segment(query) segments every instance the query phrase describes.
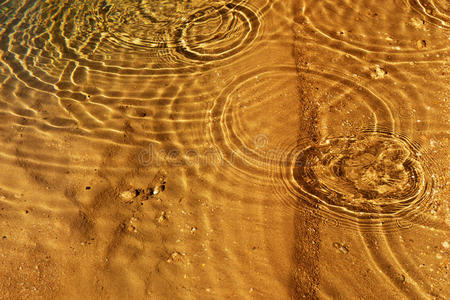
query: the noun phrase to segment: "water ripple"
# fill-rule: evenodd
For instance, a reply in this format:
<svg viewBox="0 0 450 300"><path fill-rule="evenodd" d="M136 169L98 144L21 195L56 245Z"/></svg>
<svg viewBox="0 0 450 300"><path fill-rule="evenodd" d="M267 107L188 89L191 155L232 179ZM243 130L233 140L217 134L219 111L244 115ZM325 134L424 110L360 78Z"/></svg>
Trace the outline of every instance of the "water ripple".
<svg viewBox="0 0 450 300"><path fill-rule="evenodd" d="M293 206L303 205L314 209L318 209L344 226L354 224L369 229L373 226L383 226L384 229L397 227L397 219L413 219L428 208L432 190L435 184L431 172L423 161L424 157L418 155L419 151L405 138L384 132L372 132L368 131L354 136L327 138L315 145L296 150L296 154L289 170L285 172L285 178L288 189L294 195L291 199L302 203L292 203Z"/></svg>
<svg viewBox="0 0 450 300"><path fill-rule="evenodd" d="M5 3L1 8L6 11L13 10L10 14L4 16L6 25L2 36L1 47L4 52L3 58L16 73L25 72L20 78L28 82L33 87L53 92L57 90L54 86L58 81L68 63L75 62L75 69L81 67L106 73L143 75L166 74L193 72L202 68L204 64L224 60L242 52L257 38L260 25L260 15L267 5L258 10L242 2L227 2L183 1L176 4L162 1L104 1L59 3L55 1L26 1L22 6L11 9Z"/></svg>
<svg viewBox="0 0 450 300"><path fill-rule="evenodd" d="M450 29L450 5L448 1L444 0L409 0L409 4L410 4L412 8L421 14L425 17L427 21L441 28Z"/></svg>
<svg viewBox="0 0 450 300"><path fill-rule="evenodd" d="M448 16L445 12L443 1L437 1L432 5L432 1L411 0L408 5L399 1L390 5L380 6L378 1L364 1L364 5L356 4L352 1L340 0L342 1L303 1L299 15L295 20L298 25L297 31L300 39L322 45L367 59L380 58L390 62L421 61L443 61L448 55L449 48L448 43ZM429 26L429 23L433 25L440 24L440 28L436 30L435 26ZM393 19L397 20L394 25L389 21ZM443 5L438 9L438 2Z"/></svg>
<svg viewBox="0 0 450 300"><path fill-rule="evenodd" d="M432 171L434 162L423 147L407 135L404 127L401 134L397 133L398 126L393 108L396 102L404 99L384 99L344 76L303 68L280 67L276 68L261 69L243 74L228 86L215 101L209 113L210 142L233 172L233 176L252 181L256 184L265 185L267 176L271 176L276 194L288 207L303 210L313 210L330 224L370 231L397 230L410 223L414 224L427 223L424 216L428 214L439 176ZM304 131L298 137L299 116L309 116L320 119L307 122L312 124L319 123L318 127L314 128L315 136L306 136ZM312 99L295 93L296 87L306 85L299 78L312 79L316 98ZM274 94L267 94L264 87L270 84L278 91ZM318 92L321 82L326 84L326 89L320 92L327 96L321 100ZM348 114L358 112L358 118L351 121L347 120ZM254 119L260 120L256 125L248 121ZM323 110L328 118L321 116Z"/></svg>

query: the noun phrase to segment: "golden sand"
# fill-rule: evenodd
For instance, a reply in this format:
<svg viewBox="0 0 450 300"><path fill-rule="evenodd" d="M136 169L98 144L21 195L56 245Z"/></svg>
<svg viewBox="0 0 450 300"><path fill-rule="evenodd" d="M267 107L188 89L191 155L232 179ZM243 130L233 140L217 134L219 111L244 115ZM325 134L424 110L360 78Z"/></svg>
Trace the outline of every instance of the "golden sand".
<svg viewBox="0 0 450 300"><path fill-rule="evenodd" d="M450 7L447 0L241 0L237 1L3 0L0 9L0 299L449 299L448 275L449 244L448 131L450 71Z"/></svg>

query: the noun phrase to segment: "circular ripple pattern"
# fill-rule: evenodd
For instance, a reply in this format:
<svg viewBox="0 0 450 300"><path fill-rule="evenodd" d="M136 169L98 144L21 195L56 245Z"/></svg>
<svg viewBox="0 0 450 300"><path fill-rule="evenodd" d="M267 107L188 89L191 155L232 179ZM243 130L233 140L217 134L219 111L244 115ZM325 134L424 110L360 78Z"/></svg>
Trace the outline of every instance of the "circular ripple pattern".
<svg viewBox="0 0 450 300"><path fill-rule="evenodd" d="M148 133L158 133L162 130L151 121L168 111L156 110L149 107L150 102L168 106L178 90L193 83L186 80L180 84L176 75L209 69L218 60L223 67L226 59L242 51L256 38L260 24L258 15L268 6L264 1L259 9L253 9L244 2L202 1L52 1L39 1L5 1L0 4L0 19L4 25L0 28L0 83L6 82L2 90L4 99L16 99L3 103L10 111L21 112L9 116L22 123L34 124L44 130L48 127L92 137L117 141L122 140L124 128L145 128L143 136L148 139Z"/></svg>
<svg viewBox="0 0 450 300"><path fill-rule="evenodd" d="M242 74L226 87L216 99L208 113L210 142L220 155L222 160L236 172L232 177L241 176L247 180L251 178L259 182L265 181L272 165L272 160L276 158L279 142L284 143L286 139L295 142L299 119L296 111L299 97L296 91L297 75L295 68L284 66L276 68L265 68ZM250 120L259 120L254 123Z"/></svg>
<svg viewBox="0 0 450 300"><path fill-rule="evenodd" d="M3 4L0 8L6 14L1 46L5 54L4 60L10 64L12 69L22 68L32 71L31 77L39 78L42 82L50 83L60 77L67 62L73 62L78 66L105 73L139 75L169 74L191 72L202 68L206 63L220 60L222 66L224 60L241 52L257 38L260 25L259 18L260 10L255 10L241 2L205 1L98 1L80 1L62 2L56 1L25 1L19 6L15 6ZM47 91L53 89L46 86Z"/></svg>
<svg viewBox="0 0 450 300"><path fill-rule="evenodd" d="M175 48L177 52L190 59L206 61L226 58L240 51L255 38L259 27L259 21L257 15L250 9L240 4L229 3L223 4L223 1L181 1L177 2L169 1L152 1L143 0L139 1L112 1L108 3L102 1L96 9L100 18L99 22L103 23L108 33L117 40L118 45L124 44L134 48Z"/></svg>
<svg viewBox="0 0 450 300"><path fill-rule="evenodd" d="M309 114L319 114L323 110L330 111L335 110L343 113L332 115L332 119L314 120L321 124L320 128L310 129L318 132L321 136L325 135L330 136L340 132L359 131L365 128L383 128L392 129L395 125L392 113L384 99L379 98L369 90L346 78L329 73L287 66L279 66L275 68L263 68L243 74L227 86L215 100L208 114L211 144L215 146L221 154L225 162L232 166L239 173L247 178L255 177L264 178L268 172L272 172L274 162L286 166L289 149L285 149L285 145L295 143L299 138L299 128L312 126L301 117L307 118ZM300 79L299 72L302 77L314 80L317 84L317 89L324 90L328 87L333 86L332 90L328 90L326 99L302 97L297 91ZM349 113L357 113L359 118L351 123L352 127L347 127L339 124L346 122ZM319 103L327 109L314 109L315 105ZM330 109L331 106L338 106L335 102L341 105L335 109ZM260 120L254 123L250 120ZM269 88L275 91L270 93ZM278 173L272 175L277 177Z"/></svg>
<svg viewBox="0 0 450 300"><path fill-rule="evenodd" d="M433 185L433 179L419 151L405 138L388 133L374 132L363 132L355 136L330 138L325 139L316 145L307 145L303 148L296 147L293 151L292 160L290 166L283 175L287 189L293 194L289 199L298 199L298 203L289 203L297 207L308 207L316 209L325 216L332 219L345 226L358 225L363 229L369 229L374 226L382 225L384 229L397 226L398 220L405 220L416 217L426 207Z"/></svg>

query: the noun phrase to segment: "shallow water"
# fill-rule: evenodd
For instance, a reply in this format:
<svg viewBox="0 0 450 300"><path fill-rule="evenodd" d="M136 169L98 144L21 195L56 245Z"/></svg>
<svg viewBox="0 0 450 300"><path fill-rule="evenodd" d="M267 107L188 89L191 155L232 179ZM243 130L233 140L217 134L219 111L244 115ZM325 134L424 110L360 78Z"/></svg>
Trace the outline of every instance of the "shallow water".
<svg viewBox="0 0 450 300"><path fill-rule="evenodd" d="M448 298L449 220L448 155L450 8L446 0L397 0L386 3L373 0L335 0L149 1L112 0L108 1L0 0L0 160L3 171L0 175L0 299L10 299L444 299Z"/></svg>

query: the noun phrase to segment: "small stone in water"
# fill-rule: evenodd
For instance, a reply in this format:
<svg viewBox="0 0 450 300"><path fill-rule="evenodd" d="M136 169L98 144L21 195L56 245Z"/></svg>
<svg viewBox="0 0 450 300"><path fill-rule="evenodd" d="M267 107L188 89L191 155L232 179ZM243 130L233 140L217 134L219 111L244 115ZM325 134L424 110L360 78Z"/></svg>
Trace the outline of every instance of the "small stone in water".
<svg viewBox="0 0 450 300"><path fill-rule="evenodd" d="M121 196L123 199L130 200L134 198L136 194L131 192L132 191L125 191L121 193Z"/></svg>

